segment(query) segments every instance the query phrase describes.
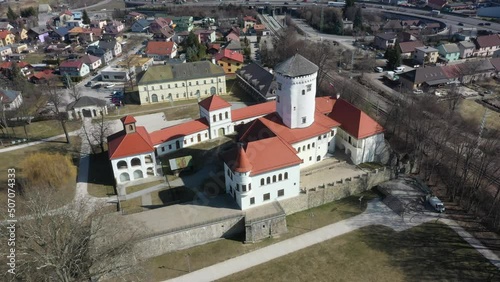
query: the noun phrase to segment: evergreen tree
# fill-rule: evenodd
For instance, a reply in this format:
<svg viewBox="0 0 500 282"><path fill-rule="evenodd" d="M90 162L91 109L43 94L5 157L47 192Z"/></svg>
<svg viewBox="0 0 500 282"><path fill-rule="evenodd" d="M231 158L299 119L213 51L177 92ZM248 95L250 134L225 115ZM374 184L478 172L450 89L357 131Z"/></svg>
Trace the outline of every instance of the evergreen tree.
<svg viewBox="0 0 500 282"><path fill-rule="evenodd" d="M8 8L7 17L9 20L10 21L15 21L19 16L14 12L10 6Z"/></svg>
<svg viewBox="0 0 500 282"><path fill-rule="evenodd" d="M355 5L355 0L345 0L345 5L343 9L343 14L345 17L346 12L350 7L354 7Z"/></svg>
<svg viewBox="0 0 500 282"><path fill-rule="evenodd" d="M363 21L362 10L359 8L357 8L354 19L353 23L354 29L362 30L363 28Z"/></svg>
<svg viewBox="0 0 500 282"><path fill-rule="evenodd" d="M83 10L82 17L83 24L90 24L91 21L86 10Z"/></svg>
<svg viewBox="0 0 500 282"><path fill-rule="evenodd" d="M401 54L398 48L397 47L398 44L397 44L393 47L391 47L387 48L384 58L387 59L387 67L390 69L395 69L395 68L400 66L401 64Z"/></svg>
<svg viewBox="0 0 500 282"><path fill-rule="evenodd" d="M27 18L33 16L37 16L38 14L37 10L33 7L29 7L25 9L21 9L20 12L21 17L23 17Z"/></svg>

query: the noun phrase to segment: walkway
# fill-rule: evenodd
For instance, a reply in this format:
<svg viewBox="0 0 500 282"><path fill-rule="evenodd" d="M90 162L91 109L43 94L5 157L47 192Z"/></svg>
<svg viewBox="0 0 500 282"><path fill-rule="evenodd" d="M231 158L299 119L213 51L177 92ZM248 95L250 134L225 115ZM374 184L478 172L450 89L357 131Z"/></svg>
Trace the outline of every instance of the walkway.
<svg viewBox="0 0 500 282"><path fill-rule="evenodd" d="M398 216L377 198L369 203L366 211L359 215L309 232L254 251L246 254L187 274L167 281L214 281L233 274L300 250L369 225L383 225L391 228L398 232L402 231L432 220L436 220L436 213L423 213L405 217L404 219ZM441 221L449 226L453 229L465 240L475 248L489 260L494 265L500 269L500 262L498 257L492 252L486 248L470 234L457 225L459 224L451 220L445 219Z"/></svg>
<svg viewBox="0 0 500 282"><path fill-rule="evenodd" d="M36 141L26 143L18 145L11 146L4 148L0 149L0 153L2 153L20 149L36 145L47 142L53 141L61 138L65 138L65 134L60 134L62 135L59 135L43 139ZM79 134L81 130L75 130L77 131L68 132L69 136L75 136Z"/></svg>

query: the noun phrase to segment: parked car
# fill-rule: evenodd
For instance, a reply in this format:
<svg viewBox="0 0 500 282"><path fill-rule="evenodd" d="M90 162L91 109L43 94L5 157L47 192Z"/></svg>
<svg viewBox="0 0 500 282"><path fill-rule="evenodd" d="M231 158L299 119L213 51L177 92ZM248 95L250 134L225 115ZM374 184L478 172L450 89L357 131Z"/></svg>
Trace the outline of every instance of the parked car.
<svg viewBox="0 0 500 282"><path fill-rule="evenodd" d="M102 87L102 85L100 84L96 84L91 87L93 89L98 89Z"/></svg>
<svg viewBox="0 0 500 282"><path fill-rule="evenodd" d="M382 73L383 72L383 68L381 67L375 67L375 71L379 73Z"/></svg>
<svg viewBox="0 0 500 282"><path fill-rule="evenodd" d="M486 25L484 24L486 23L480 23L477 25L482 26Z"/></svg>
<svg viewBox="0 0 500 282"><path fill-rule="evenodd" d="M491 23L485 23L486 26L491 26Z"/></svg>
<svg viewBox="0 0 500 282"><path fill-rule="evenodd" d="M91 87L92 86L92 82L90 81L89 81L83 86L87 87Z"/></svg>
<svg viewBox="0 0 500 282"><path fill-rule="evenodd" d="M117 84L112 83L110 84L108 84L104 87L108 89L112 88Z"/></svg>
<svg viewBox="0 0 500 282"><path fill-rule="evenodd" d="M393 71L396 73L402 73L405 69L405 67L403 66L399 66L401 67L395 67L397 68Z"/></svg>
<svg viewBox="0 0 500 282"><path fill-rule="evenodd" d="M459 26L463 26L465 25L461 22L459 22L458 24Z"/></svg>
<svg viewBox="0 0 500 282"><path fill-rule="evenodd" d="M423 91L419 89L417 89L413 91L413 93L419 95L419 94L423 94Z"/></svg>

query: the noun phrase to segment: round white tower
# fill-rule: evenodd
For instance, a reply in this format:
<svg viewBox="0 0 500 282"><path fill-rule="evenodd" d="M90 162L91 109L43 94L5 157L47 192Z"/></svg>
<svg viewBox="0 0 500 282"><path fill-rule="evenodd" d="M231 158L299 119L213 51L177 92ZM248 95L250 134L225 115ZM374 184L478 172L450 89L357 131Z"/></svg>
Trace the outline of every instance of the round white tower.
<svg viewBox="0 0 500 282"><path fill-rule="evenodd" d="M316 89L316 83L317 73L319 68L314 64L299 54L295 54L294 56L279 64L275 70L275 79L277 83L277 99L276 110L282 119L283 123L290 128L304 128L309 126L314 122Z"/></svg>

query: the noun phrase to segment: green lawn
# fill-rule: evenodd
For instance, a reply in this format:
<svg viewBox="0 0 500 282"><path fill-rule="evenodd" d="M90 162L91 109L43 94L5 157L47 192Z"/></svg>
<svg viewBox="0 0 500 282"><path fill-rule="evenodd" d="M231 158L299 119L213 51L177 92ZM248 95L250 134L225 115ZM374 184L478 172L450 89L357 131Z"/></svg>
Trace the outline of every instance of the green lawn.
<svg viewBox="0 0 500 282"><path fill-rule="evenodd" d="M124 201L121 201L120 204L121 210L122 210L124 214L130 214L137 213L143 211L142 204L142 199L141 197L138 197Z"/></svg>
<svg viewBox="0 0 500 282"><path fill-rule="evenodd" d="M23 61L24 61L31 64L41 64L45 58L46 56L45 54L35 53L28 53Z"/></svg>
<svg viewBox="0 0 500 282"><path fill-rule="evenodd" d="M446 225L437 223L428 223L399 233L382 226L370 226L318 244L219 280L222 281L371 281L498 281L500 277L500 271L495 267Z"/></svg>
<svg viewBox="0 0 500 282"><path fill-rule="evenodd" d="M483 117L486 108L472 100L463 99L460 104L458 108L459 113L464 119L473 121L479 125ZM492 111L489 111L489 115L487 116L485 126L496 130L500 130L500 119L498 118L498 114Z"/></svg>
<svg viewBox="0 0 500 282"><path fill-rule="evenodd" d="M358 200L360 195L351 196L310 210L297 213L287 217L287 223L289 232L276 238L268 239L262 241L254 244L242 244L244 238L225 239L184 250L173 252L149 259L145 263L155 281L172 278L185 274L188 270L186 255L190 255L190 261L191 271L203 268L269 245L309 231L356 215L366 209L366 202L371 199L377 196L371 192L366 192L362 194L366 200L360 205ZM314 219L313 223L310 218Z"/></svg>
<svg viewBox="0 0 500 282"><path fill-rule="evenodd" d="M28 156L36 152L44 152L59 153L64 155L68 155L72 158L74 166L78 166L80 154L81 140L79 137L70 137L71 144L68 144L63 141L65 139L59 139L52 142L48 142L20 149L2 153L0 153L0 172L0 183L7 183L7 169L12 168L16 169L16 180L20 182L25 174L30 172L21 170L21 162ZM71 179L66 187L61 187L59 195L61 196L61 202L66 203L70 201L74 198L74 193L76 185L76 179ZM6 197L7 187L4 185L0 185L0 202L6 203ZM16 197L18 215L19 214L23 214L25 211L22 204L22 197ZM16 188L21 188L21 185Z"/></svg>
<svg viewBox="0 0 500 282"><path fill-rule="evenodd" d="M31 122L26 128L28 132L28 136L26 135L24 127L20 126L10 127L8 131L9 136L15 138L19 138L33 140L38 140L59 135L64 133L61 125L59 121L55 120L49 120L45 121ZM67 121L66 125L68 132L77 130L81 128L81 121Z"/></svg>

